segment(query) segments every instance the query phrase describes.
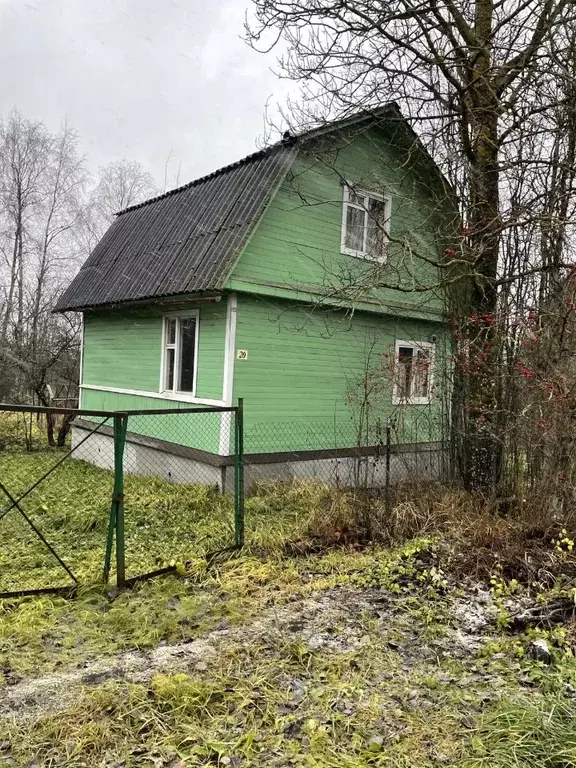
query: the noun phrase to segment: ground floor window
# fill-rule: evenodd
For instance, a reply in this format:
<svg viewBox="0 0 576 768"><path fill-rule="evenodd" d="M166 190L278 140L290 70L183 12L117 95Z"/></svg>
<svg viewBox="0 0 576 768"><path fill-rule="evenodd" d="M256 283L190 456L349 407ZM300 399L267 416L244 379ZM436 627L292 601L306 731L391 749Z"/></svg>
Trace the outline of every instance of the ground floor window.
<svg viewBox="0 0 576 768"><path fill-rule="evenodd" d="M168 315L164 317L162 376L162 386L164 392L195 394L196 384L198 337L198 313L194 312L181 315Z"/></svg>
<svg viewBox="0 0 576 768"><path fill-rule="evenodd" d="M433 376L434 344L430 342L397 341L395 353L395 376L393 398L394 404L429 404L432 392Z"/></svg>

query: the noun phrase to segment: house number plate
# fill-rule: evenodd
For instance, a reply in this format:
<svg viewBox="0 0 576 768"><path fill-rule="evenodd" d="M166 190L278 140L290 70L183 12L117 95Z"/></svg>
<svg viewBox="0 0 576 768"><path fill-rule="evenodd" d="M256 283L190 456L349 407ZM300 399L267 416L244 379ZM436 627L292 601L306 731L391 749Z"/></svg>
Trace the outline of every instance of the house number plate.
<svg viewBox="0 0 576 768"><path fill-rule="evenodd" d="M242 349L238 349L237 352L237 359L240 360L244 360L248 359L248 350Z"/></svg>

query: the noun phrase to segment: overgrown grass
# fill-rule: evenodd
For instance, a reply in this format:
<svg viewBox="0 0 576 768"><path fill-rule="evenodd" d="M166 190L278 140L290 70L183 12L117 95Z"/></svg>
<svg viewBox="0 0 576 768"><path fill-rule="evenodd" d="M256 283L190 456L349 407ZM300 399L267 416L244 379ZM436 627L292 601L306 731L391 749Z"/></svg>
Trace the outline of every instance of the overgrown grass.
<svg viewBox="0 0 576 768"><path fill-rule="evenodd" d="M333 544L348 544L364 540L363 534L368 526L373 539L385 546L395 546L416 537L440 536L446 541L445 566L453 574L488 581L495 571L506 580L516 579L524 585L547 588L557 585L558 578L576 583L576 506L565 505L561 511L552 512L550 499L509 500L506 504L458 489L431 483L419 484L404 484L394 490L389 512L384 499L346 492L327 494L322 504L315 505L308 527L308 535Z"/></svg>
<svg viewBox="0 0 576 768"><path fill-rule="evenodd" d="M405 486L397 490L389 512L383 499L329 488L312 480L289 483L263 483L246 502L246 538L250 551L276 556L287 544L290 552L305 554L331 546L362 546L375 537L382 545L392 546L418 536L444 534L457 544L450 569L487 578L497 566L505 576L529 583L539 574L555 574L561 568L576 574L576 556L570 548L558 553L550 544L565 528L568 539L576 537L576 516L553 517L541 503L503 512L499 508L462 491L427 484L426 488ZM128 576L146 572L170 562L182 564L231 545L234 539L232 498L206 485L176 485L159 478L127 476L125 482L126 555ZM112 473L69 458L24 500L23 507L84 585L96 583L102 574L105 540L112 495ZM0 591L70 583L67 575L14 509L0 521ZM23 492L62 457L60 451L21 452L0 450L0 477L14 497Z"/></svg>
<svg viewBox="0 0 576 768"><path fill-rule="evenodd" d="M169 562L182 564L231 545L234 540L232 496L219 494L217 489L203 485L175 485L159 478L129 476L125 478L126 563L128 576L150 571ZM112 496L112 473L81 461L68 459L21 503L23 508L72 570L83 586L99 581L103 570L105 541ZM69 577L19 514L16 508L0 520L0 591L69 584ZM320 486L310 483L279 491L267 486L247 502L247 538L251 547L271 551L296 534L325 492ZM0 453L0 474L3 483L15 497L24 492L61 458L58 452L45 451L37 453Z"/></svg>
<svg viewBox="0 0 576 768"><path fill-rule="evenodd" d="M157 478L126 477L126 539L128 576L146 572L168 563L178 563L178 574L138 585L132 591L116 595L102 584L105 540L112 490L111 473L80 461L67 460L24 501L22 506L78 577L80 585L74 601L50 595L0 601L0 665L7 676L46 671L81 658L86 660L127 647L141 648L189 639L224 622L243 622L265 602L266 585L287 583L298 578L295 569L282 563L284 543L301 536L312 508L321 503L326 490L311 482L295 487L263 486L247 501L246 534L248 546L241 556L231 554L228 561L214 563L209 570L204 555L233 543L233 500L206 486L174 485ZM14 509L0 521L0 590L36 588L71 583L66 574ZM58 451L19 453L0 453L0 477L13 495L24 491L62 456Z"/></svg>
<svg viewBox="0 0 576 768"><path fill-rule="evenodd" d="M542 583L573 569L572 550L554 543L565 522L534 513L523 520L514 513L507 515L462 492L430 486L425 493L399 488L389 515L371 499L381 529L379 542L364 541L366 498L309 482L262 484L246 503L246 550L208 564L203 556L232 542L232 501L211 488L175 485L153 478L126 478L126 522L129 570L136 573L172 561L180 564L178 573L117 593L99 583L111 491L111 473L80 462L67 462L28 498L25 508L83 581L74 600L47 596L0 601L0 691L23 675L35 676L84 665L127 649L149 649L249 625L268 614L272 629L254 641L240 635L221 647L218 657L184 674L161 674L142 684L118 680L94 687L58 714L45 714L29 722L19 718L0 724L0 765L160 767L214 765L325 768L416 768L449 764L461 768L565 768L576 765L576 722L564 686L576 683L576 669L567 636L557 651L563 666L547 668L521 656L529 638L509 638L495 625L493 643L463 659L453 655L446 639L457 575L498 576L494 594L508 594L513 575L534 591L533 576L544 563ZM394 600L395 609L381 619L377 612L357 618L353 627L332 627L329 631L358 639L353 647L336 652L309 646L295 629L274 632L274 614L335 588L359 601L364 591L376 594L376 605ZM0 524L0 575L2 587L51 584L61 574L13 510ZM20 455L0 452L0 476L15 494L53 464L60 454L47 451ZM529 698L519 678L532 687Z"/></svg>
<svg viewBox="0 0 576 768"><path fill-rule="evenodd" d="M231 640L209 664L185 673L156 675L145 685L111 681L92 690L61 713L47 715L35 720L0 723L0 735L15 765L66 766L70 767L116 765L144 768L159 766L305 766L309 768L385 768L420 768L447 765L463 768L565 768L576 765L576 723L573 706L564 696L534 689L528 698L511 676L478 675L478 663L459 662L448 656L409 665L385 640L407 630L403 621L391 620L383 637L382 626L368 617L362 627L361 647L343 652L312 650L299 640L277 634L266 643L250 645ZM410 624L413 640L421 640L422 622L414 615Z"/></svg>
<svg viewBox="0 0 576 768"><path fill-rule="evenodd" d="M15 746L11 753L22 766L35 757L43 765L100 765L105 758L125 761L126 766L166 765L177 758L185 765L281 765L366 767L371 766L427 766L458 763L470 746L460 724L461 712L480 702L486 686L455 686L448 692L433 675L450 673L455 680L464 673L451 662L424 670L419 667L407 672L399 655L382 642L381 630L375 622L365 621L362 647L344 652L312 651L299 641L278 638L274 644L247 646L232 642L205 671L154 677L148 685L109 683L89 693L63 714L51 715L31 724L7 725L2 736ZM424 685L423 694L414 700L413 688Z"/></svg>
<svg viewBox="0 0 576 768"><path fill-rule="evenodd" d="M369 676L385 667L392 672L395 661L382 658L382 650L372 646L365 654L338 658L322 653L307 654L304 658L289 647L279 648L272 654L234 649L206 674L156 676L149 685L109 684L88 695L66 714L46 718L35 727L11 728L6 733L11 742L21 745L14 753L21 765L36 756L46 765L98 765L107 754L122 759L127 766L165 765L176 759L185 761L182 765L269 765L280 764L318 766L430 765L426 747L416 737L420 718L401 711L385 689L365 695ZM441 710L434 719L447 736L450 721ZM389 724L390 734L381 742L378 738L384 728L383 716ZM295 705L292 680L301 685L299 699Z"/></svg>
<svg viewBox="0 0 576 768"><path fill-rule="evenodd" d="M573 703L564 697L551 695L542 697L537 696L522 697L514 701L504 699L481 718L472 736L470 745L472 754L466 764L470 768L565 768L576 765L576 714Z"/></svg>
<svg viewBox="0 0 576 768"><path fill-rule="evenodd" d="M233 538L232 499L204 486L177 486L156 478L134 477L126 478L126 528L128 574L147 571L169 562L179 563L179 575L144 583L128 593L110 595L101 583L105 536L111 496L111 473L82 462L68 460L25 500L25 508L81 580L75 601L49 596L0 602L0 663L11 673L28 673L130 647L140 648L189 639L225 621L232 624L256 615L263 605L314 589L330 588L351 578L354 585L401 591L404 564L390 565L386 548L421 535L443 536L442 573L424 566L418 570L419 589L434 591L449 573L476 574L487 578L497 570L499 579L512 578L514 564L536 571L545 562L544 574L568 572L574 559L570 551L557 552L547 536L529 540L530 521L522 526L518 519L501 517L464 493L432 486L423 494L407 487L399 490L390 515L381 519L381 545L365 546L357 518L366 514L365 499L309 481L261 484L246 503L246 550L208 568L204 554L229 545ZM0 585L1 589L35 587L66 583L66 576L14 509L0 523ZM0 469L2 481L15 493L23 490L59 458L57 450L30 454L0 453ZM524 557L528 545L538 557Z"/></svg>

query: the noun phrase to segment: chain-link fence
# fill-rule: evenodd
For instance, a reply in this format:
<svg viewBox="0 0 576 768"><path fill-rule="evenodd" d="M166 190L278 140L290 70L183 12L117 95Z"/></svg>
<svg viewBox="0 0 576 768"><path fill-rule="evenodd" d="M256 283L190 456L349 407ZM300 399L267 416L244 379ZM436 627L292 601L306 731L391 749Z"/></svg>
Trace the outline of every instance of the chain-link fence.
<svg viewBox="0 0 576 768"><path fill-rule="evenodd" d="M413 408L409 410L399 408L386 418L367 418L362 422L332 423L328 420L321 422L295 418L285 422L247 420L245 430L245 458L246 488L249 493L259 480L283 481L314 480L334 487L370 489L373 494L389 486L404 483L435 481L446 478L448 474L448 458L445 416L437 409Z"/></svg>
<svg viewBox="0 0 576 768"><path fill-rule="evenodd" d="M113 579L120 585L173 569L193 557L242 546L244 534L243 419L242 404L229 408L166 408L159 410L112 412L0 405L0 595L71 589L75 584Z"/></svg>
<svg viewBox="0 0 576 768"><path fill-rule="evenodd" d="M399 409L385 418L350 419L350 424L322 422L294 418L287 422L254 420L250 408L245 429L242 402L235 408L166 407L156 410L113 412L0 406L0 593L69 586L77 581L86 584L104 578L121 584L181 566L192 559L242 545L244 534L244 491L260 494L264 484L311 482L334 488L357 489L389 498L388 489L400 483L425 483L446 477L448 455L443 437L446 421L439 409Z"/></svg>

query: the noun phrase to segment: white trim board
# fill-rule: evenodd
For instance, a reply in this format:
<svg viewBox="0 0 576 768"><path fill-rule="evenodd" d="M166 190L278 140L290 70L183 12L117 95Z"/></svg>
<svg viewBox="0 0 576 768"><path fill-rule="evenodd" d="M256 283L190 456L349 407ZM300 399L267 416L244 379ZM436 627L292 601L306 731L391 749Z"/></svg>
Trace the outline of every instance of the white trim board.
<svg viewBox="0 0 576 768"><path fill-rule="evenodd" d="M223 387L222 402L227 406L232 406L233 394L237 318L238 301L236 293L229 293L227 302L226 327L223 378ZM221 415L220 426L219 455L228 455L230 451L232 420L232 414L224 411Z"/></svg>
<svg viewBox="0 0 576 768"><path fill-rule="evenodd" d="M81 339L80 348L79 372L78 393L78 407L82 409L82 388L84 372L84 355L85 333L85 327L84 314L81 312L80 319L81 328L80 331L80 341Z"/></svg>
<svg viewBox="0 0 576 768"><path fill-rule="evenodd" d="M226 404L222 401L196 397L184 393L154 392L96 385L80 384L81 389L107 392L125 395L137 396L177 402L223 407Z"/></svg>
<svg viewBox="0 0 576 768"><path fill-rule="evenodd" d="M237 312L238 303L236 293L230 293L228 297L226 320L226 330L223 379L223 388L222 401L227 405L232 405L235 352L236 340Z"/></svg>

